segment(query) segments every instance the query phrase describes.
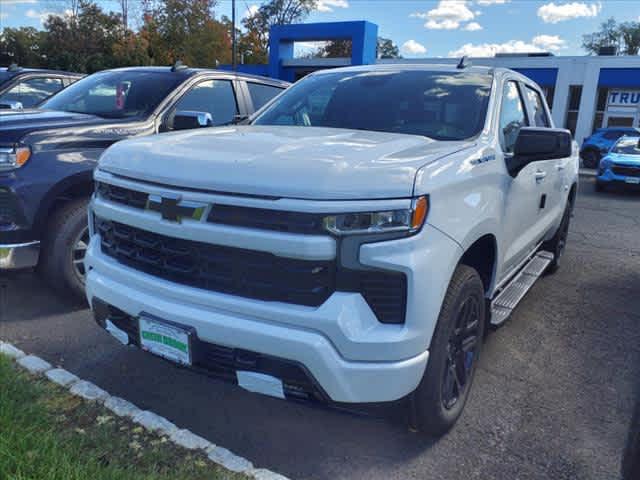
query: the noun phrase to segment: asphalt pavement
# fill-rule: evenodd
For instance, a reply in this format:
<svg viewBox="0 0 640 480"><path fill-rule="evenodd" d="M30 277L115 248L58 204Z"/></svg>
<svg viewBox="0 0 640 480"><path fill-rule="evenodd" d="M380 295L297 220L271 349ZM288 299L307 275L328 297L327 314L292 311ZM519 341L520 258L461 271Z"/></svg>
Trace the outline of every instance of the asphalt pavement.
<svg viewBox="0 0 640 480"><path fill-rule="evenodd" d="M152 410L261 466L296 479L510 479L619 479L619 466L640 378L640 193L594 193L593 178L583 176L567 252L559 273L541 278L505 325L488 336L467 408L454 430L437 442L408 431L397 406L367 410L369 416L309 406L252 394L233 386L177 367L161 359L121 345L95 325L88 311L56 296L31 272L0 276L0 338L56 364L144 408Z"/></svg>

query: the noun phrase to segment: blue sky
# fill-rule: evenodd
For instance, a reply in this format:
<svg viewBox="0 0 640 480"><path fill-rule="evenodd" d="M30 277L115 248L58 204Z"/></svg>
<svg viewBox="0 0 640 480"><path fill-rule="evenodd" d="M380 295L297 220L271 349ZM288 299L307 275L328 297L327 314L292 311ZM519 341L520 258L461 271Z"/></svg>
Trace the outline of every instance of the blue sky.
<svg viewBox="0 0 640 480"><path fill-rule="evenodd" d="M308 21L368 20L379 25L379 35L393 39L401 48L404 57L428 57L469 55L476 56L491 56L497 52L551 51L558 55L584 55L580 47L582 34L597 30L600 23L611 16L619 21L640 20L640 0L569 1L563 0L548 1L526 0L442 0L438 1L418 0L319 0L318 9L311 14ZM64 12L68 0L0 0L0 27L28 26L41 27L41 19L49 12ZM258 0L237 0L238 15L242 16L262 2ZM216 15L231 14L231 0L218 0ZM119 4L114 0L98 0L105 9L117 9Z"/></svg>

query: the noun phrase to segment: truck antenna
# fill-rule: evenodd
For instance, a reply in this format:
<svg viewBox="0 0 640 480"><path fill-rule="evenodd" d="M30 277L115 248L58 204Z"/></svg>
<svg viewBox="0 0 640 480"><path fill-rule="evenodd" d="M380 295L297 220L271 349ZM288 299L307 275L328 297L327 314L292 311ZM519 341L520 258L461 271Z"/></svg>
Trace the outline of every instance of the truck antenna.
<svg viewBox="0 0 640 480"><path fill-rule="evenodd" d="M469 67L472 65L467 56L463 56L460 60L457 66L457 69L464 69Z"/></svg>

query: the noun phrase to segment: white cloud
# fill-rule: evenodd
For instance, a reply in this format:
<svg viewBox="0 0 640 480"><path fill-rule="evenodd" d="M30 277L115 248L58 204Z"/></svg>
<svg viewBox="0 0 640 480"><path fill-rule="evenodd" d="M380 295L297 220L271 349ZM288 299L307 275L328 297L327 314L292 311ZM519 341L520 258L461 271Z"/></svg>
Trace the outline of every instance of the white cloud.
<svg viewBox="0 0 640 480"><path fill-rule="evenodd" d="M255 4L252 4L246 8L243 18L249 18L253 16L258 12L259 8L259 6Z"/></svg>
<svg viewBox="0 0 640 480"><path fill-rule="evenodd" d="M600 13L602 6L600 2L596 3L574 2L570 3L558 4L552 2L541 6L536 13L545 23L556 23L582 17L595 17Z"/></svg>
<svg viewBox="0 0 640 480"><path fill-rule="evenodd" d="M545 50L549 51L553 51L562 49L566 47L566 41L561 38L557 35L538 35L532 39L532 43L537 46Z"/></svg>
<svg viewBox="0 0 640 480"><path fill-rule="evenodd" d="M511 0L477 0L477 4L484 6L487 6L497 4L504 4L509 2Z"/></svg>
<svg viewBox="0 0 640 480"><path fill-rule="evenodd" d="M433 9L426 12L420 12L412 13L409 17L419 18L427 20L424 26L428 29L441 30L451 30L458 29L463 22L467 22L475 18L474 12L469 9L467 0L440 0L437 6Z"/></svg>
<svg viewBox="0 0 640 480"><path fill-rule="evenodd" d="M73 13L68 9L62 13L47 11L37 11L34 9L28 9L25 14L26 17L34 19L39 19L41 24L44 24L49 17L50 16L69 16Z"/></svg>
<svg viewBox="0 0 640 480"><path fill-rule="evenodd" d="M476 31L483 30L483 28L479 23L475 22L469 22L463 29L463 30L470 31Z"/></svg>
<svg viewBox="0 0 640 480"><path fill-rule="evenodd" d="M2 0L2 4L6 5L19 4L33 4L37 3L37 0Z"/></svg>
<svg viewBox="0 0 640 480"><path fill-rule="evenodd" d="M491 43L477 44L468 43L456 50L449 52L449 57L460 57L464 56L475 57L492 57L500 53L520 53L541 52L544 50L532 43L528 43L520 40L511 40L507 42L499 44Z"/></svg>
<svg viewBox="0 0 640 480"><path fill-rule="evenodd" d="M321 12L332 12L336 8L348 8L349 4L347 0L319 0L316 9Z"/></svg>
<svg viewBox="0 0 640 480"><path fill-rule="evenodd" d="M404 43L401 48L402 53L406 55L411 55L426 54L427 50L425 46L416 41L412 39Z"/></svg>
<svg viewBox="0 0 640 480"><path fill-rule="evenodd" d="M0 12L0 20L2 20L8 18L8 13L2 12Z"/></svg>

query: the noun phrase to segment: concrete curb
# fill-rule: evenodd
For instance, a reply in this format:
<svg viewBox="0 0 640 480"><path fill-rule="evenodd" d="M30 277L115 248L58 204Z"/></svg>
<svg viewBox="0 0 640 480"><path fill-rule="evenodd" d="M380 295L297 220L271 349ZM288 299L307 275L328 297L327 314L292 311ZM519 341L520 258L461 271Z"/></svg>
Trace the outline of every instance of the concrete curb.
<svg viewBox="0 0 640 480"><path fill-rule="evenodd" d="M65 388L74 395L102 404L116 415L122 417L126 417L150 431L168 437L172 443L180 447L195 450L201 450L206 454L210 461L231 471L244 474L256 480L288 480L286 477L266 469L254 468L253 464L245 458L241 457L222 447L216 445L186 429L181 429L165 418L150 411L144 411L124 399L114 396L92 383L81 379L69 372L61 368L55 368L47 362L36 356L26 354L9 343L0 340L0 354L4 354L10 358L33 375L43 375L51 381Z"/></svg>

